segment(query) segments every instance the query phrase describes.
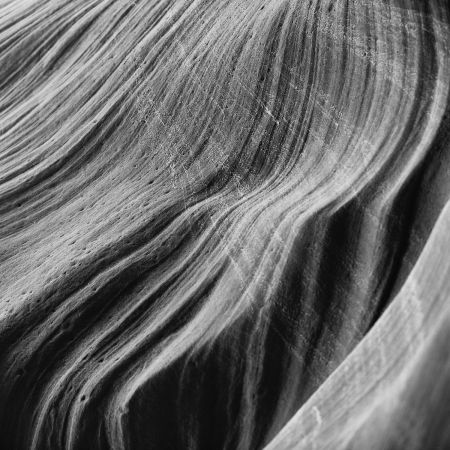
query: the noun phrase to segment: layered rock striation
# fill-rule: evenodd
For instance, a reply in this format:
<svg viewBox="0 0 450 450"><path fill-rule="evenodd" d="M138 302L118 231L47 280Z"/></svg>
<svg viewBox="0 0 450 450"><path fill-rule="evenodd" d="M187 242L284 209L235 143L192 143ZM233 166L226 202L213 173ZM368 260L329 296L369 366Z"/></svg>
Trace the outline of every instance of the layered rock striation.
<svg viewBox="0 0 450 450"><path fill-rule="evenodd" d="M444 449L450 447L450 305L450 204L450 6L446 0L77 0L1 0L0 13L0 448L13 450L188 449Z"/></svg>

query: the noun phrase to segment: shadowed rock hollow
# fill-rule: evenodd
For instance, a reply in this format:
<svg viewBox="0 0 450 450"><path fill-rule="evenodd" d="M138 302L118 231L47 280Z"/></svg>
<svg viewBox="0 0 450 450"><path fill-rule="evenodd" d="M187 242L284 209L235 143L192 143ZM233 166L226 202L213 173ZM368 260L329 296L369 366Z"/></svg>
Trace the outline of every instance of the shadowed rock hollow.
<svg viewBox="0 0 450 450"><path fill-rule="evenodd" d="M9 450L188 449L444 449L450 447L450 204L450 7L447 0L76 0L0 0L0 448Z"/></svg>

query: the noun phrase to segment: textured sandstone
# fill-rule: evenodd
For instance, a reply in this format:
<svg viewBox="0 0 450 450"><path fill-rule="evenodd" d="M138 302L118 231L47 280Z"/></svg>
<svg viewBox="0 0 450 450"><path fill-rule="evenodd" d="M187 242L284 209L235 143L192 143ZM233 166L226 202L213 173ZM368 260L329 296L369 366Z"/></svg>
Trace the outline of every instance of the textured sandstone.
<svg viewBox="0 0 450 450"><path fill-rule="evenodd" d="M278 449L441 449L450 448L450 204L450 3L439 0L0 0L0 449Z"/></svg>

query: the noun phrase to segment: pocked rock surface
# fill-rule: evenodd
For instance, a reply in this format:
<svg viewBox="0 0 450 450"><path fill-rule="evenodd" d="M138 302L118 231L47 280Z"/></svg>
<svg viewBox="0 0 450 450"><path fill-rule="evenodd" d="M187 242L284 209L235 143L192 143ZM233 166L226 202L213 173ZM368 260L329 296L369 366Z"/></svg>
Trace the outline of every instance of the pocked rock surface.
<svg viewBox="0 0 450 450"><path fill-rule="evenodd" d="M0 448L9 450L272 449L445 449L450 447L450 204L450 3L441 0L0 0Z"/></svg>

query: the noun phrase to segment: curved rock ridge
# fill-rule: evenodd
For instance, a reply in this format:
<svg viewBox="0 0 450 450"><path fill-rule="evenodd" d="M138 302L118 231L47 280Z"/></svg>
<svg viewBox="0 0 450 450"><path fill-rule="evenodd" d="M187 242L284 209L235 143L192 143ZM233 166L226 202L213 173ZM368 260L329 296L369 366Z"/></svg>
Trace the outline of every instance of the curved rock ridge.
<svg viewBox="0 0 450 450"><path fill-rule="evenodd" d="M344 449L351 448L371 448L376 449L397 448L420 449L446 448L450 442L448 401L450 393L450 306L448 302L448 292L450 288L450 240L448 231L450 227L450 201L441 216L419 261L395 299L380 319L357 347L302 407L265 449L310 448Z"/></svg>
<svg viewBox="0 0 450 450"><path fill-rule="evenodd" d="M446 206L450 191L450 6L447 0L77 0L0 0L0 448L13 450L180 449L444 449L450 447L450 305L450 206Z"/></svg>

